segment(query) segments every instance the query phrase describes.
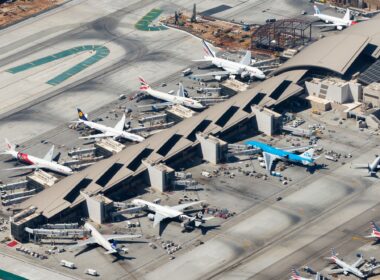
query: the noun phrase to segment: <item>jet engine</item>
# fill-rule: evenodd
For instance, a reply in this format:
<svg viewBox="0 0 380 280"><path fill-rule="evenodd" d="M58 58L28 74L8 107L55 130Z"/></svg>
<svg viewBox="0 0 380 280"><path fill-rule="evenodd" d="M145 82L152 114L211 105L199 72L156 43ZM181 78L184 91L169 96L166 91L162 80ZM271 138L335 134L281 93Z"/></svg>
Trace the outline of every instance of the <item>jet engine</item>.
<svg viewBox="0 0 380 280"><path fill-rule="evenodd" d="M243 71L240 75L243 80L244 78L252 76L250 73L250 72L247 71Z"/></svg>
<svg viewBox="0 0 380 280"><path fill-rule="evenodd" d="M148 219L149 219L153 221L155 217L155 214L150 213L147 215Z"/></svg>
<svg viewBox="0 0 380 280"><path fill-rule="evenodd" d="M337 30L341 31L343 28L342 26L337 26Z"/></svg>

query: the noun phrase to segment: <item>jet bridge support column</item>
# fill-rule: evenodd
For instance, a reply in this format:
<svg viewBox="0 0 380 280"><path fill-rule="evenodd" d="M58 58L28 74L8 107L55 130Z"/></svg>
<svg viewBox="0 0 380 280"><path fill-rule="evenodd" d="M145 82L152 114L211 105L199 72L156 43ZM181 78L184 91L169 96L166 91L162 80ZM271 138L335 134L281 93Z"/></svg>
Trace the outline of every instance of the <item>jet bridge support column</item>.
<svg viewBox="0 0 380 280"><path fill-rule="evenodd" d="M217 164L221 162L223 159L227 151L227 144L226 142L215 137L214 136L202 133L197 133L196 136L197 140L200 141L203 158L204 160L209 162L213 164Z"/></svg>
<svg viewBox="0 0 380 280"><path fill-rule="evenodd" d="M158 191L163 192L167 190L174 175L175 170L161 163L157 164L151 161L147 160L142 160L142 162L148 169L149 178L150 182L152 188Z"/></svg>

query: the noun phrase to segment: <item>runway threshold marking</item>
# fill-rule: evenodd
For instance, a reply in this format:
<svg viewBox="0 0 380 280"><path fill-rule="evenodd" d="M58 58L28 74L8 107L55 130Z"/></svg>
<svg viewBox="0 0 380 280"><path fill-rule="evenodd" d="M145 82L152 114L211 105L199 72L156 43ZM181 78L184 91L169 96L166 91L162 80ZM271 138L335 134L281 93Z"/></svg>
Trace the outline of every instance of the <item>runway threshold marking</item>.
<svg viewBox="0 0 380 280"><path fill-rule="evenodd" d="M143 17L135 24L135 28L139 30L146 31L156 31L167 30L168 28L162 25L158 26L151 26L151 25L153 21L154 20L159 17L159 16L162 12L162 10L158 9L153 9L149 12Z"/></svg>
<svg viewBox="0 0 380 280"><path fill-rule="evenodd" d="M109 55L110 51L107 47L99 45L84 45L65 50L27 63L8 69L6 71L13 74L16 74L47 63L57 60L82 52L91 51L95 51L95 54L79 63L67 70L46 82L48 84L54 86L59 84L82 71L88 67L94 64Z"/></svg>

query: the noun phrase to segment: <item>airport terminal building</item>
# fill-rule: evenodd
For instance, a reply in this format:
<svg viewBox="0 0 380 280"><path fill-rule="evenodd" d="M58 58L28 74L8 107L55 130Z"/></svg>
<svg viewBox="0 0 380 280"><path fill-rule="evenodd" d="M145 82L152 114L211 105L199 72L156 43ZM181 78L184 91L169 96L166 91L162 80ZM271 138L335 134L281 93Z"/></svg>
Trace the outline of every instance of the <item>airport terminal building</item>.
<svg viewBox="0 0 380 280"><path fill-rule="evenodd" d="M247 137L257 131L255 112L252 108L257 105L274 110L285 101L304 92L304 82L318 76L333 76L348 80L356 76L359 82L365 85L380 81L380 15L369 21L357 24L335 35L324 38L310 45L275 71L272 76L255 87L247 91L237 94L230 99L209 108L198 114L154 135L142 142L128 147L114 156L99 162L88 168L64 179L31 198L20 204L21 211L11 218L11 231L14 238L20 241L27 241L28 236L23 228L28 227L33 228L44 223L67 222L77 222L78 218L88 215L84 197L79 192L84 191L90 195L102 194L117 202L141 193L142 186L149 187L149 179L147 167L143 162L148 161L153 164L162 163L174 169L178 169L185 166L187 160L196 155L200 158L201 151L197 133L204 135L211 135L227 142L239 140L243 137Z"/></svg>

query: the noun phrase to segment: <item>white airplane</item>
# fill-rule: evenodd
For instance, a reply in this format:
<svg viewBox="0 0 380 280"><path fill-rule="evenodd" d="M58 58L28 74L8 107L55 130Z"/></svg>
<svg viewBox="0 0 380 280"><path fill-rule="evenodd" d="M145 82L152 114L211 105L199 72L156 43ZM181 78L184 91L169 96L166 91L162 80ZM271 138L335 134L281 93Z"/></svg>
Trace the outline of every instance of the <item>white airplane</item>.
<svg viewBox="0 0 380 280"><path fill-rule="evenodd" d="M340 18L324 14L322 14L316 5L314 5L314 9L315 11L314 16L319 18L320 20L325 22L327 24L321 25L315 25L313 26L326 27L336 27L337 30L341 30L346 27L348 27L357 23L356 21L350 20L350 11L348 8L343 18Z"/></svg>
<svg viewBox="0 0 380 280"><path fill-rule="evenodd" d="M366 164L354 164L354 167L360 169L367 169L368 171L369 176L377 177L376 176L377 172L380 168L380 156L377 156L371 164L370 163Z"/></svg>
<svg viewBox="0 0 380 280"><path fill-rule="evenodd" d="M126 239L139 238L142 236L140 235L118 234L106 235L101 234L94 226L87 222L84 224L84 228L90 231L91 237L85 240L77 242L79 243L70 247L72 248L69 249L73 249L93 244L97 244L101 246L106 250L105 254L110 254L119 253L119 251L115 244L114 242L124 240ZM114 243L110 243L111 239Z"/></svg>
<svg viewBox="0 0 380 280"><path fill-rule="evenodd" d="M371 221L370 223L372 231L370 235L364 237L367 238L373 238L379 240L380 240L380 229L379 227L375 222Z"/></svg>
<svg viewBox="0 0 380 280"><path fill-rule="evenodd" d="M206 54L203 59L197 60L193 60L200 62L210 62L217 67L225 69L224 71L220 71L205 73L206 74L193 75L194 77L211 76L234 75L238 75L242 78L248 77L252 78L265 79L265 74L259 69L255 67L250 66L251 60L251 52L247 51L245 55L240 62L236 62L217 57L215 51L212 50L212 46L208 43L202 40L203 47Z"/></svg>
<svg viewBox="0 0 380 280"><path fill-rule="evenodd" d="M292 272L292 274L290 280L320 280L320 273L316 273L316 275L314 279L309 278L301 277L299 272L295 269L293 267Z"/></svg>
<svg viewBox="0 0 380 280"><path fill-rule="evenodd" d="M339 269L335 269L331 270L329 274L338 274L342 273L347 276L350 273L362 279L366 277L365 276L358 268L363 260L363 256L361 255L356 262L351 265L348 264L342 260L338 258L336 253L334 249L330 249L332 254L328 259L334 262L337 266L342 267Z"/></svg>
<svg viewBox="0 0 380 280"><path fill-rule="evenodd" d="M10 155L15 159L23 163L28 164L27 166L16 167L12 168L4 169L7 170L17 170L40 169L44 169L52 171L66 175L70 175L73 174L72 169L66 166L59 164L53 160L54 148L54 144L50 149L46 155L42 158L38 158L25 153L19 152L15 150L15 146L8 141L8 139L5 139L6 145L6 150L0 154L5 154Z"/></svg>
<svg viewBox="0 0 380 280"><path fill-rule="evenodd" d="M140 89L142 92L147 94L153 97L167 102L163 103L160 103L146 106L154 106L159 107L170 106L176 104L182 105L193 109L204 109L205 107L199 101L186 97L185 94L183 86L180 82L179 87L179 88L177 92L177 95L172 95L168 93L163 92L152 89L146 81L141 77L139 77L140 82L141 84ZM140 106L138 107L142 107L144 106Z"/></svg>
<svg viewBox="0 0 380 280"><path fill-rule="evenodd" d="M142 142L145 138L136 134L131 133L124 130L126 116L124 114L121 120L113 127L108 127L104 125L93 122L88 120L86 115L78 108L77 110L79 119L75 123L82 123L87 126L93 129L103 132L103 133L81 137L78 139L91 139L100 138L113 137L113 139L124 138L133 141L138 142Z"/></svg>
<svg viewBox="0 0 380 280"><path fill-rule="evenodd" d="M191 216L184 214L186 208L202 203L203 201L192 202L185 204L181 204L174 206L164 206L154 203L150 202L140 199L134 199L131 203L137 207L125 209L118 212L119 214L136 212L142 210L149 212L148 217L151 220L153 220L153 227L156 227L157 225L161 225L161 222L166 219L177 219L182 222L182 226L186 229L188 228L199 227L202 225L201 224L214 217L203 218L201 213L199 213L195 216ZM160 235L162 231L160 228Z"/></svg>

